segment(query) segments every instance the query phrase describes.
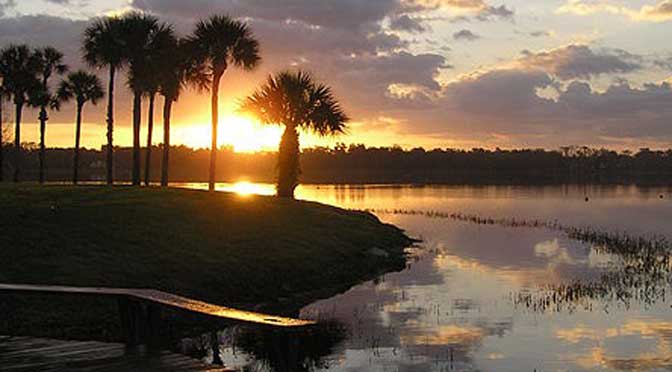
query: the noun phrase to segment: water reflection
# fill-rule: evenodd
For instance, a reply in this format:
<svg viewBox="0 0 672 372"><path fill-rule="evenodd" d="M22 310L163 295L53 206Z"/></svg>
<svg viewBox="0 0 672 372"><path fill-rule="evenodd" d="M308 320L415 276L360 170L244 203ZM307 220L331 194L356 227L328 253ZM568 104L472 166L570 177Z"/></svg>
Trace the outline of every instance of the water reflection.
<svg viewBox="0 0 672 372"><path fill-rule="evenodd" d="M356 209L375 209L382 220L399 226L425 242L405 271L386 275L376 282L364 283L339 296L317 302L302 310L302 316L336 320L346 329L345 338L328 347L320 347L318 363L299 363L293 370L332 371L600 371L629 370L655 371L672 369L672 317L668 295L671 283L668 239L672 236L672 200L669 188L639 188L632 186L468 187L310 186L299 187L298 197ZM239 369L268 371L286 369L291 341L275 336L255 335L254 347L241 348L237 337L222 348L225 363ZM510 221L551 221L545 226L515 226L511 223L476 223L468 218L435 218L421 214L385 213L381 210L435 211ZM268 357L276 343L282 345L283 357Z"/></svg>

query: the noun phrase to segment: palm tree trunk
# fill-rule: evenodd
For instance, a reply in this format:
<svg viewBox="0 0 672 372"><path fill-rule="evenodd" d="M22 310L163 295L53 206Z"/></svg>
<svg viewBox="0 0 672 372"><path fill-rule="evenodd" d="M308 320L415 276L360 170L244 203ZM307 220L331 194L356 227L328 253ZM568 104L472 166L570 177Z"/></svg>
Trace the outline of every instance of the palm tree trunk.
<svg viewBox="0 0 672 372"><path fill-rule="evenodd" d="M81 124L81 120L82 110L83 104L79 103L77 104L76 119L76 123L75 144L73 162L73 184L77 185L78 181L79 157L80 153Z"/></svg>
<svg viewBox="0 0 672 372"><path fill-rule="evenodd" d="M114 91L115 67L110 67L109 75L108 90L107 117L107 138L106 171L106 179L108 186L113 184L114 173L113 170L114 165L113 154L114 156L113 147L114 107L114 98L113 100Z"/></svg>
<svg viewBox="0 0 672 372"><path fill-rule="evenodd" d="M163 141L163 156L162 163L161 186L164 187L168 186L169 166L170 138L171 113L173 101L172 97L164 97L163 120L164 120L163 131L164 136Z"/></svg>
<svg viewBox="0 0 672 372"><path fill-rule="evenodd" d="M39 160L39 183L43 185L44 181L45 155L46 150L45 141L46 127L46 123L48 118L47 113L45 107L41 107L39 115L40 127L40 137Z"/></svg>
<svg viewBox="0 0 672 372"><path fill-rule="evenodd" d="M13 180L16 184L20 179L21 161L21 147L20 136L21 138L20 128L21 118L22 114L23 102L15 102L15 122L14 145L14 169Z"/></svg>
<svg viewBox="0 0 672 372"><path fill-rule="evenodd" d="M215 191L216 173L217 145L218 127L218 117L219 87L222 75L221 73L216 73L213 79L211 93L212 127L211 149L209 173L209 191Z"/></svg>
<svg viewBox="0 0 672 372"><path fill-rule="evenodd" d="M136 186L140 186L140 136L141 118L142 96L141 92L135 92L133 102L133 132L132 171L132 185Z"/></svg>
<svg viewBox="0 0 672 372"><path fill-rule="evenodd" d="M146 150L145 168L144 179L145 186L149 186L151 170L151 163L152 141L153 131L154 111L155 95L156 94L152 93L149 98L148 119L147 145Z"/></svg>
<svg viewBox="0 0 672 372"><path fill-rule="evenodd" d="M294 191L298 184L298 179L300 172L300 168L299 157L300 153L299 146L299 135L295 126L287 125L281 139L278 156L278 176L276 189L278 197L283 197L294 198Z"/></svg>

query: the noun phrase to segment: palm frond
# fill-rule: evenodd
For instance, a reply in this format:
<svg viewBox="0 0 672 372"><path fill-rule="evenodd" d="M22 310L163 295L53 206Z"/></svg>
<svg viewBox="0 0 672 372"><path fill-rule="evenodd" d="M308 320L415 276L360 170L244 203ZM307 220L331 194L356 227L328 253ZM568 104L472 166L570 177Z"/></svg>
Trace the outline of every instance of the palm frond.
<svg viewBox="0 0 672 372"><path fill-rule="evenodd" d="M241 103L239 110L254 115L262 122L268 124L281 124L293 128L301 127L323 136L343 133L349 120L329 87L323 84L316 84L309 73L303 71L293 72L285 71L268 78L266 83Z"/></svg>
<svg viewBox="0 0 672 372"><path fill-rule="evenodd" d="M187 38L185 43L194 64L206 66L209 74L220 75L231 65L237 66L246 70L251 70L258 66L261 59L260 55L259 44L246 23L225 15L215 15L198 22L192 35Z"/></svg>

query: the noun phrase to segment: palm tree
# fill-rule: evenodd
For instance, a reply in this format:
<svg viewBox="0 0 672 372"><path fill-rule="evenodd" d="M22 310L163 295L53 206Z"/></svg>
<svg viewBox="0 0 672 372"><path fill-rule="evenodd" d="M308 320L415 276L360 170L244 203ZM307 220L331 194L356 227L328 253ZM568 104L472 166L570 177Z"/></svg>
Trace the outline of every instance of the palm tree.
<svg viewBox="0 0 672 372"><path fill-rule="evenodd" d="M162 72L164 61L171 59L177 52L177 39L171 25L159 24L153 33L147 52L147 64L151 67L146 70L145 81L145 92L149 99L148 116L147 145L146 150L144 180L144 184L148 186L150 181L151 167L152 141L154 122L154 113L155 99L160 87L160 76Z"/></svg>
<svg viewBox="0 0 672 372"><path fill-rule="evenodd" d="M140 185L140 136L141 122L142 100L143 95L147 92L151 74L151 62L149 56L153 38L160 26L157 18L150 15L138 12L132 12L125 15L122 19L122 25L126 47L125 54L129 65L128 80L128 84L133 93L133 143L132 184L136 186Z"/></svg>
<svg viewBox="0 0 672 372"><path fill-rule="evenodd" d="M61 75L67 72L68 67L63 61L63 54L51 46L35 50L35 56L38 66L38 77L41 81L41 92L36 103L40 109L39 117L40 125L40 139L39 162L39 182L43 184L44 180L45 152L45 144L46 124L48 119L47 108L49 105L57 109L58 103L52 95L48 83L53 74Z"/></svg>
<svg viewBox="0 0 672 372"><path fill-rule="evenodd" d="M15 108L14 153L14 167L13 182L19 182L20 176L22 159L21 148L21 124L23 108L29 102L29 94L40 87L40 83L37 77L37 69L38 65L34 54L27 45L11 45L0 51L0 71L3 71L3 84L7 93L11 94Z"/></svg>
<svg viewBox="0 0 672 372"><path fill-rule="evenodd" d="M66 102L74 98L76 101L76 120L75 143L73 162L73 184L77 184L78 180L79 158L82 116L82 109L87 102L91 102L95 106L104 95L102 84L96 75L90 74L84 71L80 70L68 75L66 79L61 82L57 94L60 101Z"/></svg>
<svg viewBox="0 0 672 372"><path fill-rule="evenodd" d="M106 168L106 180L109 185L113 184L114 178L113 141L114 119L114 87L116 71L125 65L124 52L126 48L123 36L122 21L117 17L106 17L94 20L84 32L83 53L83 58L90 66L98 68L109 68L109 77L107 95L107 129Z"/></svg>
<svg viewBox="0 0 672 372"><path fill-rule="evenodd" d="M163 116L163 150L161 180L161 186L167 186L169 178L170 138L172 109L173 105L178 99L183 89L188 86L192 86L201 91L208 90L210 82L208 73L202 69L202 65L192 63L188 50L187 43L183 40L179 40L175 37L167 46L167 50L171 50L172 52L164 56L155 67L158 71L159 89L159 93L164 97Z"/></svg>
<svg viewBox="0 0 672 372"><path fill-rule="evenodd" d="M267 83L245 100L241 106L241 110L255 115L265 124L283 124L285 128L279 147L277 191L277 195L281 197L293 197L300 172L299 157L300 153L298 128L302 128L323 136L339 134L344 131L348 118L333 95L329 87L315 82L310 74L300 71L295 73L285 72L269 77Z"/></svg>
<svg viewBox="0 0 672 372"><path fill-rule="evenodd" d="M4 182L4 138L3 115L4 115L3 111L4 101L8 98L8 93L3 83L4 81L4 74L1 69L2 65L0 62L0 182Z"/></svg>
<svg viewBox="0 0 672 372"><path fill-rule="evenodd" d="M236 20L224 15L216 15L204 20L199 21L194 32L188 39L189 48L194 58L195 63L202 66L208 73L211 81L211 110L212 116L211 151L209 173L209 190L214 191L216 167L218 117L219 86L223 75L229 66L236 66L248 71L254 69L260 63L259 44L246 23Z"/></svg>

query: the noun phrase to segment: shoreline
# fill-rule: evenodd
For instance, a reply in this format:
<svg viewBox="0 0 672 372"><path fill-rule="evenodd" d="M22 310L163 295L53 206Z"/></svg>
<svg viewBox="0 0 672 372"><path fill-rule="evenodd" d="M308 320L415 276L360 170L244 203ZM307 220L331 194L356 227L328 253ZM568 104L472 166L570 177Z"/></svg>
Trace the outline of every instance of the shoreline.
<svg viewBox="0 0 672 372"><path fill-rule="evenodd" d="M309 303L335 295L387 272L404 269L406 260L404 249L415 243L398 228L381 222L373 214L346 210L313 202L289 200L263 196L245 197L223 192L213 193L186 189L132 188L128 187L1 185L0 190L0 226L11 233L0 234L0 261L9 262L0 273L0 282L10 283L153 288L217 304L254 310L271 309L285 313L296 312ZM0 334L114 341L120 338L115 302L96 299L82 299L74 303L66 297L32 296L4 296L0 301Z"/></svg>

